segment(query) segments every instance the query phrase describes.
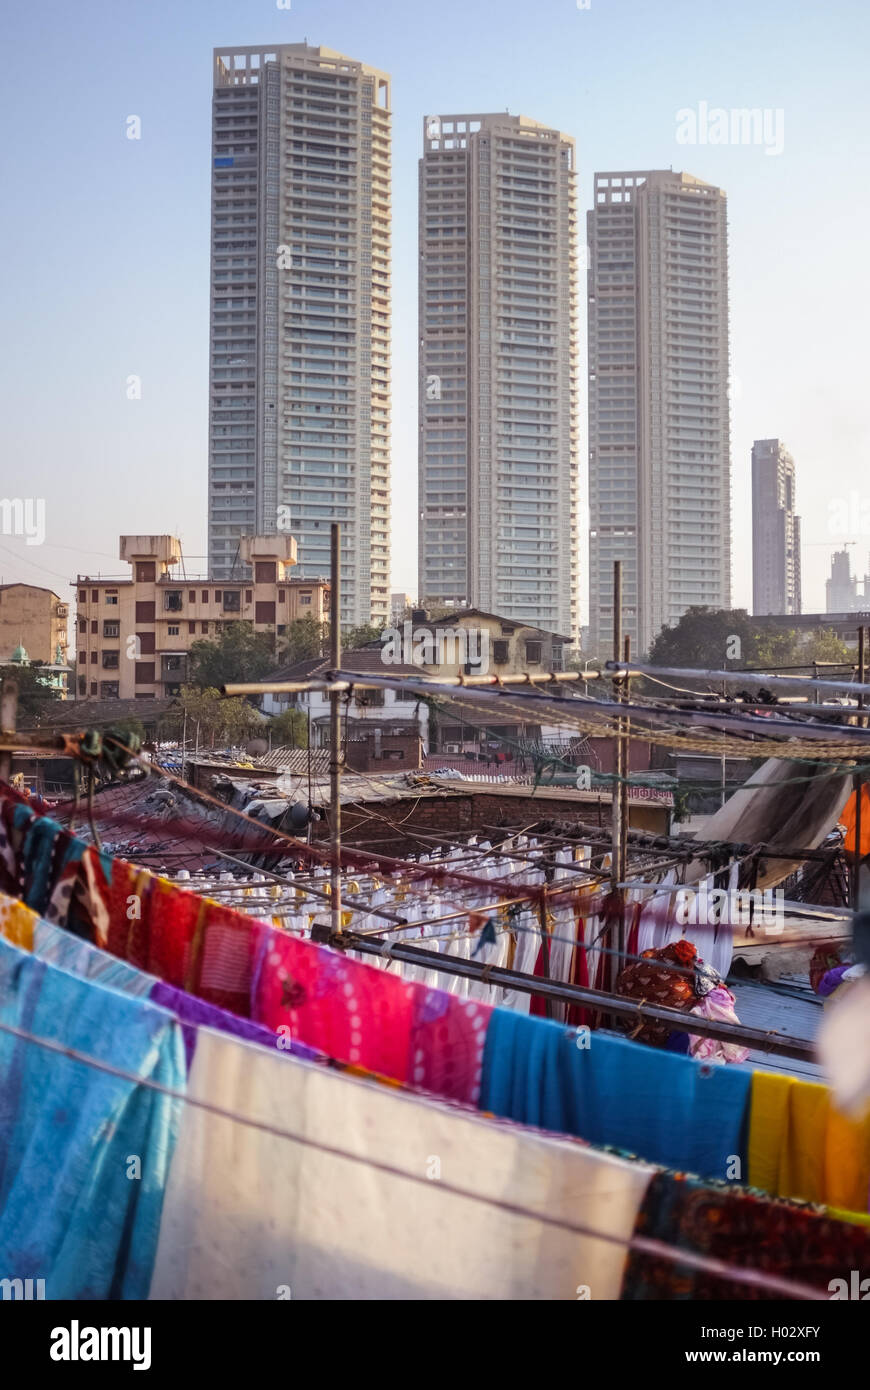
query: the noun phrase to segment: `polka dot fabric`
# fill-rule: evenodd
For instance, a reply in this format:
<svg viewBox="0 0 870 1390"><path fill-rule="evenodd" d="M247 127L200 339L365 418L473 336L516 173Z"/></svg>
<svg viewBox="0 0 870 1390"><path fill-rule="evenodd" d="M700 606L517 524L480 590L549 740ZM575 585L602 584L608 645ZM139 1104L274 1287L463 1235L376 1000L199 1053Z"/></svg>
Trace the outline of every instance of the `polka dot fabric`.
<svg viewBox="0 0 870 1390"><path fill-rule="evenodd" d="M253 987L252 1016L273 1030L289 1026L290 1036L322 1051L340 1061L404 1082L408 1076L415 986L389 974L325 948L264 928L259 963Z"/></svg>
<svg viewBox="0 0 870 1390"><path fill-rule="evenodd" d="M290 1036L343 1062L446 1098L475 1104L479 1098L484 1043L492 1007L415 983L329 950L264 928L253 990L252 1017L274 1030L288 1026Z"/></svg>
<svg viewBox="0 0 870 1390"><path fill-rule="evenodd" d="M412 1023L410 1084L416 1089L426 1090L445 1098L476 1104L479 1099L485 1039L493 1007L473 999L464 999L437 989L415 986L414 1014Z"/></svg>

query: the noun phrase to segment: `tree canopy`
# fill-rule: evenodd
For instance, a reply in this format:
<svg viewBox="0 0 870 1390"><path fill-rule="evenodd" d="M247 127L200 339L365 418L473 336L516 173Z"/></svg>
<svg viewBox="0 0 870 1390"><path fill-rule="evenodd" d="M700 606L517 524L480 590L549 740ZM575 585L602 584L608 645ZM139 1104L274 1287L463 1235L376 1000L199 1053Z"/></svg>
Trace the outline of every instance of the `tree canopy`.
<svg viewBox="0 0 870 1390"><path fill-rule="evenodd" d="M214 639L201 639L192 643L189 651L188 672L189 683L202 689L218 689L226 683L261 680L276 664L274 637L271 632L257 632L249 620L228 623Z"/></svg>
<svg viewBox="0 0 870 1390"><path fill-rule="evenodd" d="M813 661L849 664L854 658L853 653L832 629L820 628L810 633L792 629L783 629L766 624L764 617L752 618L745 609L721 610L692 606L674 626L663 628L650 647L649 662L656 666L707 669L733 669L812 665Z"/></svg>

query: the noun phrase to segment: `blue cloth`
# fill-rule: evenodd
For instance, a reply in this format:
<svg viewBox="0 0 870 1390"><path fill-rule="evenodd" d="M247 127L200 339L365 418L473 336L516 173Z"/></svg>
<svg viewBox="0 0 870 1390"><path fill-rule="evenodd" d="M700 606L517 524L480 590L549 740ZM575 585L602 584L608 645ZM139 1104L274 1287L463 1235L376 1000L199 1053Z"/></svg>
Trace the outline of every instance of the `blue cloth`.
<svg viewBox="0 0 870 1390"><path fill-rule="evenodd" d="M479 1109L549 1130L576 1135L594 1144L616 1147L658 1164L710 1178L727 1178L733 1155L742 1158L740 1171L747 1172L746 1143L752 1071L735 1065L710 1064L601 1033L568 1029L556 1023L498 1008L492 1013L486 1037Z"/></svg>
<svg viewBox="0 0 870 1390"><path fill-rule="evenodd" d="M5 1277L45 1279L47 1299L144 1299L148 1296L167 1176L183 1102L0 1030L0 1269ZM61 1043L130 1074L182 1091L187 1083L181 1026L166 1012L149 1003L74 976L0 940L0 1022Z"/></svg>
<svg viewBox="0 0 870 1390"><path fill-rule="evenodd" d="M148 996L157 982L157 978L83 940L65 929L40 919L34 928L33 954L46 961L81 978L88 979L124 993L136 996Z"/></svg>

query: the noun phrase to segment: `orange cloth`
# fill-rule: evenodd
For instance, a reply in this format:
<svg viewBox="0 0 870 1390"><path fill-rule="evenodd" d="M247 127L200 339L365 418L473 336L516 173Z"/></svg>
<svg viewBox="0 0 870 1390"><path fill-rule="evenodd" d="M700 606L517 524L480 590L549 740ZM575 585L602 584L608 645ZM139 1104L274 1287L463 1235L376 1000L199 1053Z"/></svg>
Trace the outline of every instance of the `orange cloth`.
<svg viewBox="0 0 870 1390"><path fill-rule="evenodd" d="M855 828L857 805L856 794L854 790L840 815L839 820L846 828L844 847L847 852L854 853L855 843ZM870 786L863 784L862 789L861 826L861 844L860 851L862 856L870 854Z"/></svg>
<svg viewBox="0 0 870 1390"><path fill-rule="evenodd" d="M752 1080L749 1141L749 1184L775 1195L805 1200L860 1213L867 1213L870 1184L870 1116L858 1122L846 1118L834 1106L827 1086L804 1082L780 1074L755 1071Z"/></svg>

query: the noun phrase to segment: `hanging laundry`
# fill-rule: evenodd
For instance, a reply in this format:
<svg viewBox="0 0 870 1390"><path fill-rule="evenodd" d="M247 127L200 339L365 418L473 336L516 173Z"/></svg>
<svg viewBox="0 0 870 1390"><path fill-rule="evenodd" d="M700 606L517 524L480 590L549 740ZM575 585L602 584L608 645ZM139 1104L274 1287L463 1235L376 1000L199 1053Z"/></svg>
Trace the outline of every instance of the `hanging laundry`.
<svg viewBox="0 0 870 1390"><path fill-rule="evenodd" d="M870 1271L870 1230L825 1214L721 1184L712 1186L678 1174L656 1173L646 1192L635 1234L653 1238L696 1254L707 1255L750 1270L758 1270L818 1288L830 1298L833 1279L841 1279L851 1270ZM623 1300L750 1300L780 1299L783 1295L632 1250L629 1255L622 1295Z"/></svg>
<svg viewBox="0 0 870 1390"><path fill-rule="evenodd" d="M752 1074L748 1183L778 1196L810 1201L866 1214L870 1189L870 1115L864 1121L853 1121L836 1110L827 1087L764 1071L756 1071Z"/></svg>
<svg viewBox="0 0 870 1390"><path fill-rule="evenodd" d="M743 1173L747 1169L745 1132L752 1072L736 1067L713 1066L605 1034L568 1030L552 1022L521 1017L497 1008L491 1018L485 1044L480 1109L556 1132L579 1135L590 1143L615 1147L653 1162L711 1177L726 1177L736 1158Z"/></svg>
<svg viewBox="0 0 870 1390"><path fill-rule="evenodd" d="M165 1185L176 1134L180 1101L0 1030L0 1269L44 1280L47 1299L140 1299L148 1295ZM0 940L0 1022L75 1049L128 1073L176 1090L184 1089L186 1073L181 1030L170 1015L148 1003L77 978Z"/></svg>
<svg viewBox="0 0 870 1390"><path fill-rule="evenodd" d="M192 1097L218 1103L262 1124L301 1135L306 1145L188 1106L171 1174L151 1292L152 1299L375 1300L575 1300L584 1285L593 1300L618 1298L626 1248L536 1220L536 1215L587 1225L624 1241L631 1231L652 1170L572 1143L552 1139L292 1060L284 1064L260 1050L204 1030L198 1044L189 1082ZM488 1199L529 1208L529 1217L450 1191L447 1184ZM308 1145L341 1146L362 1163ZM374 1162L409 1174L415 1181L372 1166Z"/></svg>
<svg viewBox="0 0 870 1390"><path fill-rule="evenodd" d="M29 951L33 949L34 930L39 920L38 915L20 901L0 892L0 935L12 944Z"/></svg>

